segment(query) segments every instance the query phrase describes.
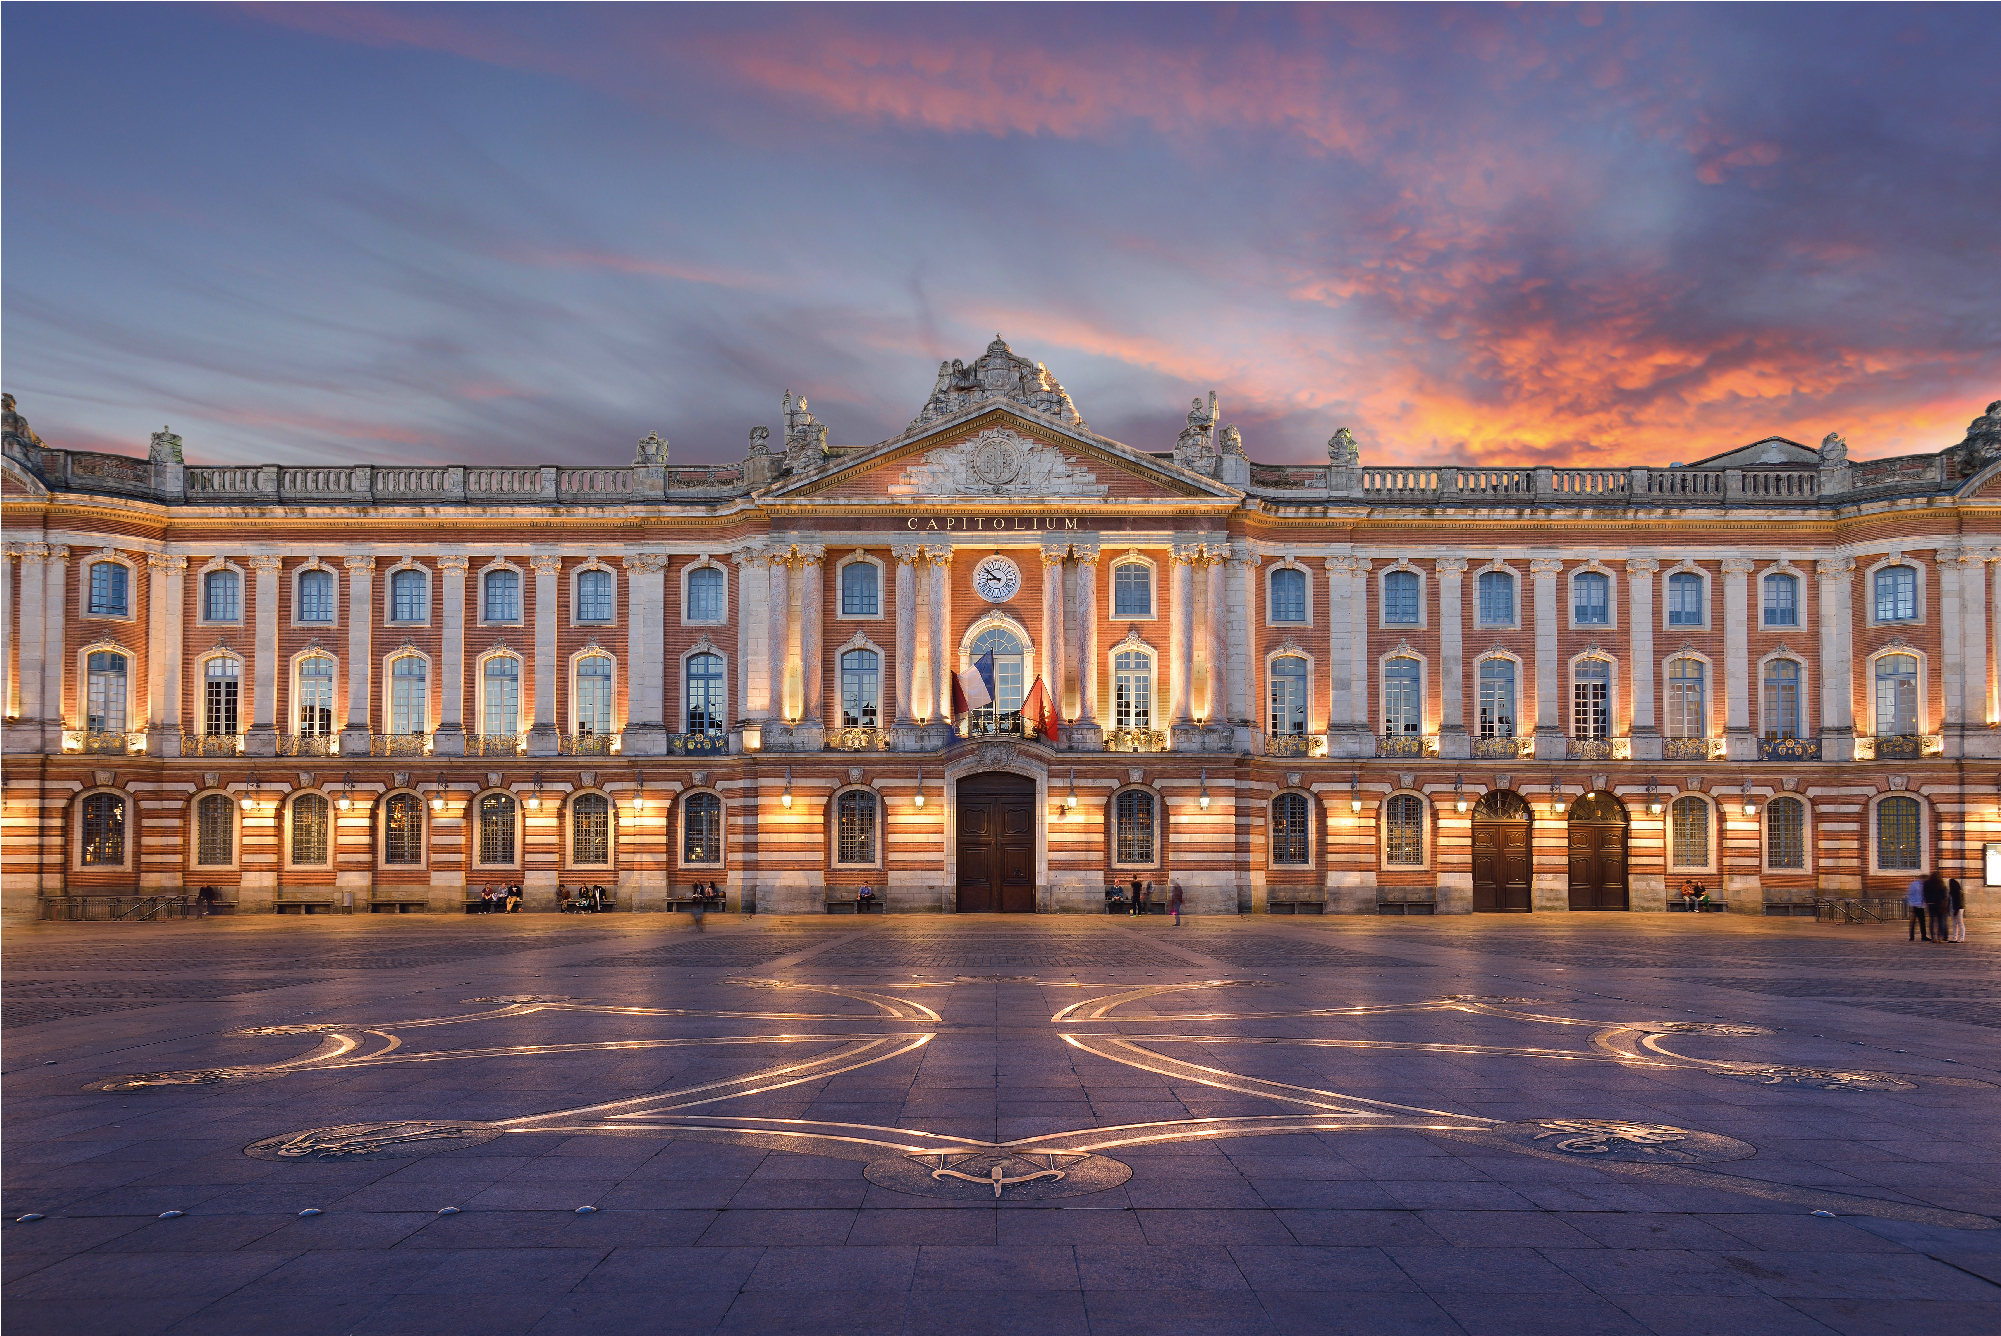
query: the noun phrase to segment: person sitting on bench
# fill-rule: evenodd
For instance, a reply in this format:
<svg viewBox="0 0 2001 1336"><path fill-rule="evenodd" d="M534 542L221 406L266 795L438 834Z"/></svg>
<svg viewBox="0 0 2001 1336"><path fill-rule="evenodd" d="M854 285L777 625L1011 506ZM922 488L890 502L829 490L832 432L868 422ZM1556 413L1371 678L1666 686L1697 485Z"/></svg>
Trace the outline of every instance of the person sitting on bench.
<svg viewBox="0 0 2001 1336"><path fill-rule="evenodd" d="M874 902L875 893L871 885L864 883L857 890L856 911L857 915L869 912L871 906Z"/></svg>

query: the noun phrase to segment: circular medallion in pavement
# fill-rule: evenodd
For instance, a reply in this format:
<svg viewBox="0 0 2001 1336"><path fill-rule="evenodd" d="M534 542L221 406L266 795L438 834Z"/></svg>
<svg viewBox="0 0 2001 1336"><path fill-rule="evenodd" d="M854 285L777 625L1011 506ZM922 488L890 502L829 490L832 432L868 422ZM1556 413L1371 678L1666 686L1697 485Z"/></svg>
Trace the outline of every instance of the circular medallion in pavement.
<svg viewBox="0 0 2001 1336"><path fill-rule="evenodd" d="M245 1147L245 1154L254 1158L281 1161L375 1160L410 1157L486 1143L501 1134L501 1129L491 1124L459 1121L408 1121L363 1123L312 1129L263 1139Z"/></svg>
<svg viewBox="0 0 2001 1336"><path fill-rule="evenodd" d="M1796 1066L1774 1066L1770 1067L1718 1071L1718 1075L1733 1081L1768 1086L1792 1086L1828 1090L1865 1092L1874 1091L1908 1091L1916 1088L1914 1083L1888 1073L1868 1071L1845 1071Z"/></svg>
<svg viewBox="0 0 2001 1336"><path fill-rule="evenodd" d="M1670 1164L1714 1163L1748 1158L1756 1153L1754 1145L1725 1136L1670 1126L1601 1119L1553 1119L1507 1123L1494 1129L1505 1141L1522 1148L1546 1151L1589 1161Z"/></svg>
<svg viewBox="0 0 2001 1336"><path fill-rule="evenodd" d="M1097 1193L1121 1185L1131 1177L1131 1168L1125 1163L1097 1155L991 1150L912 1154L874 1161L866 1165L865 1176L873 1184L906 1194L966 1201L1038 1201Z"/></svg>

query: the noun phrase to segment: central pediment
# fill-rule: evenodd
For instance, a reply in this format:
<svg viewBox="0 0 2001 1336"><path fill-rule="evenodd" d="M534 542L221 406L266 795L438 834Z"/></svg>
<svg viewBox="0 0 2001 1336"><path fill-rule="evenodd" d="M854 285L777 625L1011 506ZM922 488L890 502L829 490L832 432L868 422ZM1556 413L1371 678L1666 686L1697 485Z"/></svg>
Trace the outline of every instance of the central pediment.
<svg viewBox="0 0 2001 1336"><path fill-rule="evenodd" d="M1006 426L993 426L954 443L926 452L906 466L901 484L889 487L890 493L920 497L1026 497L1103 498L1110 489L1088 467L1059 448L1032 439Z"/></svg>

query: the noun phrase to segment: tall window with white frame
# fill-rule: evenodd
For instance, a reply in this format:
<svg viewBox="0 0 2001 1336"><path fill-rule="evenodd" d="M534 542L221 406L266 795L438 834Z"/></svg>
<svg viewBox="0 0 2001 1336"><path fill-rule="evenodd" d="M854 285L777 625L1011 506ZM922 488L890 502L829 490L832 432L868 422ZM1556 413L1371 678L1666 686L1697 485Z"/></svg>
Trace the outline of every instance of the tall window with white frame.
<svg viewBox="0 0 2001 1336"><path fill-rule="evenodd" d="M1155 802L1152 794L1143 790L1130 789L1120 793L1115 801L1115 861L1125 865L1147 865L1155 862Z"/></svg>
<svg viewBox="0 0 2001 1336"><path fill-rule="evenodd" d="M329 804L325 796L315 793L303 793L292 802L291 861L294 865L307 866L325 865L329 860Z"/></svg>
<svg viewBox="0 0 2001 1336"><path fill-rule="evenodd" d="M844 864L873 864L876 860L877 823L878 807L876 795L870 790L851 789L840 794L836 802L837 862Z"/></svg>
<svg viewBox="0 0 2001 1336"><path fill-rule="evenodd" d="M603 735L612 732L613 682L613 664L609 655L587 654L576 660L574 691L577 735Z"/></svg>
<svg viewBox="0 0 2001 1336"><path fill-rule="evenodd" d="M521 585L519 572L511 570L494 570L486 573L483 582L483 620L487 622L519 622L522 618Z"/></svg>
<svg viewBox="0 0 2001 1336"><path fill-rule="evenodd" d="M241 584L239 575L235 571L219 570L207 573L204 577L204 620L211 622L237 622L241 620Z"/></svg>
<svg viewBox="0 0 2001 1336"><path fill-rule="evenodd" d="M1306 620L1306 574L1295 568L1286 567L1274 570L1270 578L1270 621L1281 624L1304 624Z"/></svg>
<svg viewBox="0 0 2001 1336"><path fill-rule="evenodd" d="M234 658L218 656L207 660L204 672L204 733L209 736L227 736L239 733L239 702L240 666Z"/></svg>
<svg viewBox="0 0 2001 1336"><path fill-rule="evenodd" d="M393 571L390 577L390 621L397 623L421 623L428 620L428 580L424 571L413 569Z"/></svg>
<svg viewBox="0 0 2001 1336"><path fill-rule="evenodd" d="M842 654L840 661L842 724L844 728L876 729L879 725L880 695L879 657L873 650L853 649Z"/></svg>
<svg viewBox="0 0 2001 1336"><path fill-rule="evenodd" d="M874 617L880 615L880 605L878 568L870 562L858 559L850 562L841 568L840 591L841 615L847 617Z"/></svg>
<svg viewBox="0 0 2001 1336"><path fill-rule="evenodd" d="M334 664L330 657L323 655L311 655L299 660L297 668L297 731L298 736L327 737L333 732Z"/></svg>
<svg viewBox="0 0 2001 1336"><path fill-rule="evenodd" d="M1601 572L1585 571L1576 575L1572 581L1573 603L1573 623L1579 626L1608 626L1611 622L1610 578Z"/></svg>
<svg viewBox="0 0 2001 1336"><path fill-rule="evenodd" d="M1491 657L1480 661L1478 681L1478 736L1483 739L1510 739L1516 737L1516 664L1510 659Z"/></svg>
<svg viewBox="0 0 2001 1336"><path fill-rule="evenodd" d="M1114 566L1114 619L1151 619L1153 615L1150 568L1138 562L1130 561Z"/></svg>
<svg viewBox="0 0 2001 1336"><path fill-rule="evenodd" d="M1704 623L1703 598L1703 579L1695 572L1683 571L1670 574L1667 583L1667 603L1668 625L1675 627L1701 627Z"/></svg>
<svg viewBox="0 0 2001 1336"><path fill-rule="evenodd" d="M973 733L1014 733L1021 728L1020 711L1024 696L1025 650L1019 638L1006 628L995 626L981 632L971 647L970 657L975 664L990 651L993 655L993 702L970 713L968 728Z"/></svg>
<svg viewBox="0 0 2001 1336"><path fill-rule="evenodd" d="M128 570L121 562L105 560L91 564L89 575L88 614L92 616L111 617L125 617L129 615Z"/></svg>
<svg viewBox="0 0 2001 1336"><path fill-rule="evenodd" d="M1894 565L1876 571L1872 580L1876 622L1903 622L1917 620L1917 573L1914 568L1904 565Z"/></svg>
<svg viewBox="0 0 2001 1336"><path fill-rule="evenodd" d="M1766 864L1772 870L1803 870L1806 866L1805 828L1805 805L1802 799L1789 796L1776 796L1766 806Z"/></svg>
<svg viewBox="0 0 2001 1336"><path fill-rule="evenodd" d="M616 610L615 578L612 572L595 568L588 568L579 572L576 579L576 621L592 623L609 623L615 620Z"/></svg>
<svg viewBox="0 0 2001 1336"><path fill-rule="evenodd" d="M1666 726L1668 738L1685 740L1706 739L1708 735L1706 704L1705 664L1702 660L1686 656L1673 658L1668 664Z"/></svg>
<svg viewBox="0 0 2001 1336"><path fill-rule="evenodd" d="M1419 867L1425 863L1424 841L1426 812L1424 800L1414 793L1393 794L1385 806L1385 863L1392 867Z"/></svg>
<svg viewBox="0 0 2001 1336"><path fill-rule="evenodd" d="M112 651L95 651L87 657L87 692L86 727L90 732L123 733L127 728L128 660L125 655Z"/></svg>
<svg viewBox="0 0 2001 1336"><path fill-rule="evenodd" d="M80 816L80 855L83 866L121 867L125 862L126 803L123 795L105 792L88 794L82 801Z"/></svg>
<svg viewBox="0 0 2001 1336"><path fill-rule="evenodd" d="M571 805L571 863L586 865L604 865L610 862L611 805L606 795L599 793L585 793L573 798Z"/></svg>
<svg viewBox="0 0 2001 1336"><path fill-rule="evenodd" d="M1762 620L1764 626L1774 628L1799 626L1799 580L1790 574L1772 573L1763 578Z"/></svg>
<svg viewBox="0 0 2001 1336"><path fill-rule="evenodd" d="M315 568L301 572L298 578L296 620L302 623L317 624L330 624L335 622L336 579L332 572Z"/></svg>
<svg viewBox="0 0 2001 1336"><path fill-rule="evenodd" d="M1875 729L1877 737L1908 737L1919 733L1918 707L1918 659L1910 654L1883 654L1875 660Z"/></svg>
<svg viewBox="0 0 2001 1336"><path fill-rule="evenodd" d="M1383 670L1383 734L1386 739L1415 738L1422 732L1421 665L1417 659L1406 656L1395 656L1385 662Z"/></svg>
<svg viewBox="0 0 2001 1336"><path fill-rule="evenodd" d="M1269 731L1272 737L1303 737L1307 730L1307 661L1297 655L1282 655L1271 660L1268 671L1269 713Z"/></svg>
<svg viewBox="0 0 2001 1336"><path fill-rule="evenodd" d="M1114 656L1114 726L1118 729L1149 730L1152 722L1151 705L1153 666L1152 655L1144 650L1123 649Z"/></svg>
<svg viewBox="0 0 2001 1336"><path fill-rule="evenodd" d="M1279 793L1273 800L1271 818L1271 863L1282 866L1307 866L1310 862L1310 828L1308 799L1298 792Z"/></svg>
<svg viewBox="0 0 2001 1336"><path fill-rule="evenodd" d="M1572 736L1579 741L1605 741L1611 737L1611 664L1608 660L1593 657L1580 660L1573 666L1573 705Z"/></svg>
<svg viewBox="0 0 2001 1336"><path fill-rule="evenodd" d="M1477 584L1479 621L1481 625L1500 626L1512 625L1515 620L1515 583L1513 575L1504 571L1487 571L1480 574Z"/></svg>
<svg viewBox="0 0 2001 1336"><path fill-rule="evenodd" d="M718 655L704 652L691 655L687 661L687 708L686 731L691 735L716 736L726 732L724 659Z"/></svg>
<svg viewBox="0 0 2001 1336"><path fill-rule="evenodd" d="M424 806L421 799L414 793L399 793L391 796L384 806L383 829L383 862L392 865L420 865L423 861Z"/></svg>
<svg viewBox="0 0 2001 1336"><path fill-rule="evenodd" d="M1764 692L1763 736L1769 740L1795 739L1801 736L1802 721L1800 688L1801 674L1799 662L1779 657L1768 662L1765 669Z"/></svg>
<svg viewBox="0 0 2001 1336"><path fill-rule="evenodd" d="M1420 623L1420 577L1413 571L1392 570L1385 575L1383 585L1383 620L1386 625L1414 626Z"/></svg>
<svg viewBox="0 0 2001 1336"><path fill-rule="evenodd" d="M725 607L726 579L723 571L713 566L701 566L690 571L687 578L687 617L689 621L716 622L723 620Z"/></svg>
<svg viewBox="0 0 2001 1336"><path fill-rule="evenodd" d="M1918 871L1922 869L1922 810L1917 798L1902 794L1894 794L1882 799L1876 806L1876 856L1878 868L1884 872Z"/></svg>
<svg viewBox="0 0 2001 1336"><path fill-rule="evenodd" d="M1707 867L1710 855L1710 807L1706 801L1697 797L1685 795L1674 800L1670 810L1670 837L1672 866L1678 869L1699 870Z"/></svg>
<svg viewBox="0 0 2001 1336"><path fill-rule="evenodd" d="M426 661L413 654L405 654L392 660L390 675L390 732L395 735L420 735L428 732L428 681Z"/></svg>
<svg viewBox="0 0 2001 1336"><path fill-rule="evenodd" d="M483 693L482 733L487 737L498 739L515 738L519 732L519 707L520 664L518 660L507 654L497 654L486 659L482 665Z"/></svg>
<svg viewBox="0 0 2001 1336"><path fill-rule="evenodd" d="M717 865L722 862L723 809L720 796L704 792L689 795L683 805L683 838L682 861L687 864Z"/></svg>
<svg viewBox="0 0 2001 1336"><path fill-rule="evenodd" d="M478 862L490 865L512 865L516 860L516 802L509 794L489 792L480 796L477 813Z"/></svg>

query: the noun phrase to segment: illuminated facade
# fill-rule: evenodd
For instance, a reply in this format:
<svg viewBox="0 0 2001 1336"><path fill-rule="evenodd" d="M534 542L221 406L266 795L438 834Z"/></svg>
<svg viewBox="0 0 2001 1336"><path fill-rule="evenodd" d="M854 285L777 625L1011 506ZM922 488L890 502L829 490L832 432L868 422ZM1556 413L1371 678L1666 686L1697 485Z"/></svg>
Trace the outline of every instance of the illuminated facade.
<svg viewBox="0 0 2001 1336"><path fill-rule="evenodd" d="M814 911L871 883L893 911L1099 911L1107 882L1182 886L1192 912L1659 909L1688 878L1747 913L1829 896L1891 895L1936 864L1987 906L1981 846L2001 840L1994 628L2000 627L2001 405L1939 454L1852 463L1836 435L1816 449L1776 438L1668 469L1365 467L1345 430L1320 466L1257 466L1208 399L1168 451L1150 454L1095 435L1050 373L996 343L970 365L948 364L909 429L873 447L829 447L826 428L788 394L777 443L759 427L740 466L677 466L650 436L629 468L193 466L163 431L147 460L50 448L8 406L5 447L6 914L32 917L39 897L215 887L236 912L457 909L469 886L523 884L530 910L553 907L559 885L615 884L622 908L652 910L711 880L766 912ZM953 678L991 650L996 702L955 719ZM1039 683L1052 704L1046 730L1020 715Z"/></svg>

